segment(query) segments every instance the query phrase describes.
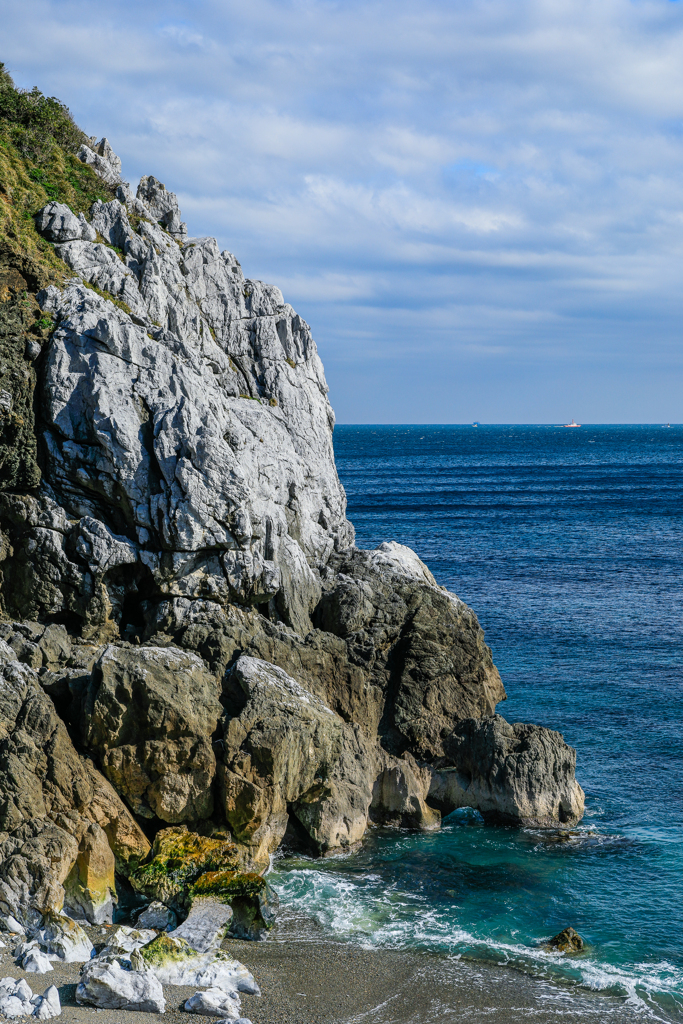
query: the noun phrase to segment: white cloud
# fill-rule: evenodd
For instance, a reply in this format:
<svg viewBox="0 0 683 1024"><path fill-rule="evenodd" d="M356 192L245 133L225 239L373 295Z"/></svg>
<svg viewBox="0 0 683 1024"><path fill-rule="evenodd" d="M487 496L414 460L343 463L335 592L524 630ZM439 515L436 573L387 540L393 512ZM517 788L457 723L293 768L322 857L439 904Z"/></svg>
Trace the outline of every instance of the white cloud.
<svg viewBox="0 0 683 1024"><path fill-rule="evenodd" d="M5 4L4 59L22 85L35 85L67 102L87 132L108 134L130 177L152 172L179 193L191 231L217 234L252 276L275 279L313 325L343 418L361 415L340 365L356 357L378 380L391 362L400 411L392 412L391 388L383 390L383 416L404 419L430 418L430 398L418 388L421 369L458 377L460 360L482 360L480 387L507 419L503 368L529 364L526 419L533 419L543 380L571 359L576 367L565 386L598 394L590 379L596 359L618 360L625 418L643 386L643 339L647 338L653 409L680 343L683 197L683 5L665 0L349 0L205 0L201 3L115 0L105 9L86 0L19 0ZM399 371L417 384L406 393ZM598 408L581 416L598 420Z"/></svg>

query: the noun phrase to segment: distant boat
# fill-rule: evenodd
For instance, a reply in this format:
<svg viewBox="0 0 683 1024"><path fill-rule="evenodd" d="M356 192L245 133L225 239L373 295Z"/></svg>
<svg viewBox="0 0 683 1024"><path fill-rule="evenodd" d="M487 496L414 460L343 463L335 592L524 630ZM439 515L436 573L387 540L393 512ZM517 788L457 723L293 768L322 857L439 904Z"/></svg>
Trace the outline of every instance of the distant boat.
<svg viewBox="0 0 683 1024"><path fill-rule="evenodd" d="M474 427L478 427L479 425L479 423L477 422L473 422L472 426Z"/></svg>
<svg viewBox="0 0 683 1024"><path fill-rule="evenodd" d="M563 426L567 428L577 428L581 426L581 424L576 423L573 418L570 424L564 424Z"/></svg>

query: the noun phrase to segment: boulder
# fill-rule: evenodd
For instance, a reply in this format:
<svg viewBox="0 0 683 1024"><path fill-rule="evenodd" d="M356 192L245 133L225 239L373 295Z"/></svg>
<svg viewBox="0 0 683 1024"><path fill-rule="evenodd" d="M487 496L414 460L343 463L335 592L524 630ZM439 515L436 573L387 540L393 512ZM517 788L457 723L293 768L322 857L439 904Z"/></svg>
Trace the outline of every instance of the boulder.
<svg viewBox="0 0 683 1024"><path fill-rule="evenodd" d="M74 215L67 205L56 202L50 202L37 213L35 220L37 229L51 242L61 243L78 239L94 242L96 238L96 230L86 220L83 214Z"/></svg>
<svg viewBox="0 0 683 1024"><path fill-rule="evenodd" d="M51 912L44 914L40 927L35 930L35 936L43 950L55 954L63 961L67 963L88 962L94 953L94 946L81 926L65 915Z"/></svg>
<svg viewBox="0 0 683 1024"><path fill-rule="evenodd" d="M153 974L126 970L115 959L111 963L95 960L84 968L76 992L76 1001L80 1004L90 1005L100 1009L119 1009L155 1013L165 1013L165 1000L161 984Z"/></svg>
<svg viewBox="0 0 683 1024"><path fill-rule="evenodd" d="M45 973L53 970L52 964L47 955L38 950L34 949L29 951L21 958L21 966L24 971L28 973Z"/></svg>
<svg viewBox="0 0 683 1024"><path fill-rule="evenodd" d="M220 947L233 917L233 910L229 904L211 896L194 896L194 886L191 891L191 907L187 917L178 928L169 933L169 938L182 939L197 952L204 953Z"/></svg>
<svg viewBox="0 0 683 1024"><path fill-rule="evenodd" d="M138 929L154 929L158 931L170 932L177 927L177 915L169 908L159 901L153 901L139 913L136 919L135 924Z"/></svg>
<svg viewBox="0 0 683 1024"><path fill-rule="evenodd" d="M58 990L56 986L52 985L42 995L34 996L32 1000L35 1007L31 1015L39 1020L48 1020L61 1015L62 1009Z"/></svg>
<svg viewBox="0 0 683 1024"><path fill-rule="evenodd" d="M156 932L149 928L134 928L124 925L117 928L115 932L108 936L106 944L100 951L99 956L125 956L147 944L156 937Z"/></svg>
<svg viewBox="0 0 683 1024"><path fill-rule="evenodd" d="M429 793L430 799L446 813L459 807L470 806L478 809L486 821L541 827L556 827L560 824L575 823L583 816L584 794L575 777L576 751L565 743L560 733L538 726L517 723L511 726L500 714L482 719L467 719L459 723L444 743L446 759L454 767L435 771Z"/></svg>
<svg viewBox="0 0 683 1024"><path fill-rule="evenodd" d="M240 1016L239 1010L240 1006L240 1000L237 992L228 992L221 988L214 987L197 992L185 1002L184 1007L185 1011L210 1016L220 1017L229 1020L238 1020Z"/></svg>
<svg viewBox="0 0 683 1024"><path fill-rule="evenodd" d="M583 950L585 943L581 936L577 933L573 927L567 927L548 941L548 949L555 949L560 952L569 953L579 952Z"/></svg>
<svg viewBox="0 0 683 1024"><path fill-rule="evenodd" d="M145 946L131 954L131 964L134 970L142 972L152 972L164 985L218 987L230 992L235 991L259 995L259 988L250 972L238 961L234 959L225 951L214 948L204 953L199 953L183 938L162 934Z"/></svg>
<svg viewBox="0 0 683 1024"><path fill-rule="evenodd" d="M131 884L139 892L149 898L158 900L185 916L191 903L191 888L194 881L207 871L237 870L240 862L240 852L228 831L209 827L204 835L192 832L184 825L164 829L157 833L150 856L146 862L136 868L130 877Z"/></svg>
<svg viewBox="0 0 683 1024"><path fill-rule="evenodd" d="M196 655L171 648L145 647L126 649L109 645L93 667L91 678L82 698L81 716L83 741L97 759L105 775L137 815L173 823L209 818L213 811L212 783L216 767L212 738L222 711L219 700L220 686Z"/></svg>
<svg viewBox="0 0 683 1024"><path fill-rule="evenodd" d="M33 994L27 982L22 979L17 981L10 977L0 979L0 1015L10 1018L32 1015L35 1006L32 1002Z"/></svg>
<svg viewBox="0 0 683 1024"><path fill-rule="evenodd" d="M183 934L195 948L200 948L183 930L194 915L213 903L230 908L229 932L233 937L247 940L266 939L268 931L275 925L278 897L262 876L255 873L242 873L232 871L208 872L200 876L191 888L192 908L187 920L175 934Z"/></svg>

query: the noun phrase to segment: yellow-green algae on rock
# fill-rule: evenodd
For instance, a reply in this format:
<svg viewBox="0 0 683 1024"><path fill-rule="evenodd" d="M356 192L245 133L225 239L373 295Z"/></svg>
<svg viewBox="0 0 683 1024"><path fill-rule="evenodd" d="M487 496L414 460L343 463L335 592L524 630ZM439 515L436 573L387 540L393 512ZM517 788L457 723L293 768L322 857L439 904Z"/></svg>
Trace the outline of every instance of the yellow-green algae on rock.
<svg viewBox="0 0 683 1024"><path fill-rule="evenodd" d="M191 832L185 825L162 829L155 838L150 859L133 872L130 880L135 889L170 906L186 909L191 899L190 892L192 883L207 872L236 872L239 866L239 851L228 831L216 830L207 835Z"/></svg>

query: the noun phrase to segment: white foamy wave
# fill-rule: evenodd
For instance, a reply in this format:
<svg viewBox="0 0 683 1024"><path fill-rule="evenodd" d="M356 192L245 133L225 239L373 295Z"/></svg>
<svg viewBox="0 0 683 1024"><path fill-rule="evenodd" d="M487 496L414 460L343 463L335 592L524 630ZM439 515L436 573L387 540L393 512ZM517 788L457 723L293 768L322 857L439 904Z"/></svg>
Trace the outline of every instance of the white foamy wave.
<svg viewBox="0 0 683 1024"><path fill-rule="evenodd" d="M537 946L480 937L461 927L418 893L408 893L392 885L379 889L376 875L350 877L317 869L312 865L273 873L271 880L281 898L283 907L311 918L331 934L367 948L426 949L442 951L456 957L508 966L540 979L565 983L619 997L644 1019L659 1020L683 1019L683 970L667 962L635 964L619 967L601 961L591 952L569 958L558 952Z"/></svg>

